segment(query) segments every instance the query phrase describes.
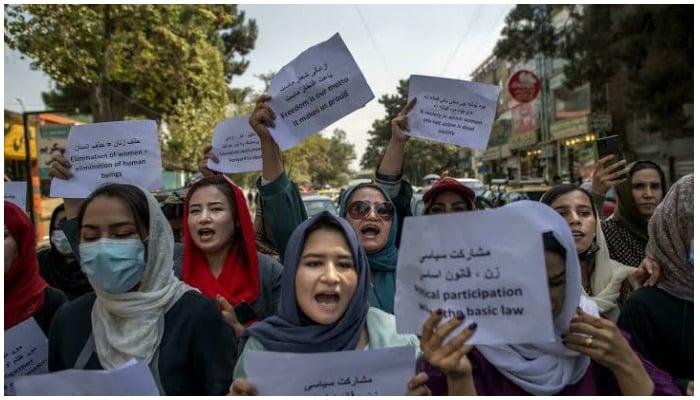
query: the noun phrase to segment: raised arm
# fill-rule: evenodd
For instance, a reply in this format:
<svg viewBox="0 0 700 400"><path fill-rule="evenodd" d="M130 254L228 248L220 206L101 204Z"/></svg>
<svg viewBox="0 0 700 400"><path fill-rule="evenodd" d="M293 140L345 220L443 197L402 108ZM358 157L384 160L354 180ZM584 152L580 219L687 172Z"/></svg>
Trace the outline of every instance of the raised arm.
<svg viewBox="0 0 700 400"><path fill-rule="evenodd" d="M77 219L80 209L84 201L84 198L65 198L63 199L66 216L66 220L60 223L61 228L66 235L74 255L78 255L79 239L79 234L80 228ZM65 149L60 149L52 154L52 160L51 167L48 172L48 176L52 179L59 179L66 180L70 179L73 175L70 170L71 164L64 155Z"/></svg>
<svg viewBox="0 0 700 400"><path fill-rule="evenodd" d="M257 100L255 109L250 118L250 124L260 139L263 164L262 174L256 183L260 194L260 203L262 210L262 219L280 256L280 260L284 260L284 252L289 238L296 227L308 218L306 210L296 185L289 179L284 170L280 149L270 133L269 128L274 127L275 114L266 103L271 97L263 96Z"/></svg>

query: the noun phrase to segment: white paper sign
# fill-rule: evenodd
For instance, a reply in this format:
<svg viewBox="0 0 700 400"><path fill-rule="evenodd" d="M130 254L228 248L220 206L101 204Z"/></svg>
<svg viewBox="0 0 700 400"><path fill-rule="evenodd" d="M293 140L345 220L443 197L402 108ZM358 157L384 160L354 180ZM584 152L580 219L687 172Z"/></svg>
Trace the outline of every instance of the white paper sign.
<svg viewBox="0 0 700 400"><path fill-rule="evenodd" d="M157 190L162 188L162 164L156 122L151 120L140 120L136 121L121 121L72 126L64 155L71 164L70 170L74 177L68 180L55 179L51 180L50 197L85 198L98 187L106 182L135 184L148 190Z"/></svg>
<svg viewBox="0 0 700 400"><path fill-rule="evenodd" d="M408 121L410 129L409 135L444 143L448 143L480 150L486 150L496 112L498 97L501 90L499 86L458 80L416 75L410 75L408 99L417 98L417 103L408 115Z"/></svg>
<svg viewBox="0 0 700 400"><path fill-rule="evenodd" d="M466 317L466 326L474 320L479 326L469 344L507 344L549 342L554 341L554 334L544 256L542 233L528 218L521 209L507 208L407 218L404 223L397 267L395 311L398 333L420 333L424 322L432 310L442 308L446 317L454 317L461 311ZM455 329L453 336L461 331Z"/></svg>
<svg viewBox="0 0 700 400"><path fill-rule="evenodd" d="M117 368L109 370L81 370L71 369L48 374L19 378L15 382L16 395L48 396L158 396L159 393L151 371L146 363L132 360Z"/></svg>
<svg viewBox="0 0 700 400"><path fill-rule="evenodd" d="M212 153L216 154L219 159L219 164L209 160L206 166L210 169L225 173L239 173L253 171L260 171L262 168L262 157L260 141L258 135L254 132L249 123L249 116L242 116L228 119L221 121L216 125L212 141Z"/></svg>
<svg viewBox="0 0 700 400"><path fill-rule="evenodd" d="M26 181L13 181L11 182L4 182L4 200L12 203L16 205L21 209L26 211L26 199L28 186Z"/></svg>
<svg viewBox="0 0 700 400"><path fill-rule="evenodd" d="M5 331L4 338L4 392L10 394L14 393L13 383L15 378L28 375L43 374L48 372L48 339L39 326L34 318L31 317L26 320Z"/></svg>
<svg viewBox="0 0 700 400"><path fill-rule="evenodd" d="M322 130L343 117L360 108L374 98L373 94L359 68L340 36L336 34L328 40L306 50L279 71L271 82L269 90L271 98L269 105L276 115L275 128L270 130L281 150L286 150L297 144L307 137Z"/></svg>
<svg viewBox="0 0 700 400"><path fill-rule="evenodd" d="M314 396L319 395L365 396L369 395L392 396L404 396L407 392L407 383L415 374L415 349L409 346L359 351L349 351L322 353L285 353L262 351L249 352L246 360L247 380L258 389L258 395L271 396Z"/></svg>

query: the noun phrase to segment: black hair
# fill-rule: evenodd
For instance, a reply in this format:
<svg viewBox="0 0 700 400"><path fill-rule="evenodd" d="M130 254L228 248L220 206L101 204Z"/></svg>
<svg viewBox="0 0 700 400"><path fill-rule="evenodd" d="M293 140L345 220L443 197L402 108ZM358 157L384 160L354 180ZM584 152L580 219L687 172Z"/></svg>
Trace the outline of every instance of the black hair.
<svg viewBox="0 0 700 400"><path fill-rule="evenodd" d="M553 202L560 197L566 194L570 193L574 191L579 191L585 194L589 200L591 209L594 211L594 217L597 219L598 218L593 199L590 193L586 190L575 185L571 184L561 184L551 188L542 195L540 202L551 206Z"/></svg>
<svg viewBox="0 0 700 400"><path fill-rule="evenodd" d="M63 203L61 203L52 212L50 221L49 230L52 232L54 229L55 224L56 226L58 214L61 212L65 212L65 207Z"/></svg>
<svg viewBox="0 0 700 400"><path fill-rule="evenodd" d="M235 194L228 181L221 175L215 175L210 177L204 178L194 183L188 192L186 198L186 202L188 205L194 193L201 188L207 186L214 186L220 190L228 200L231 207L234 220L235 223L237 218L236 210L237 208L235 198ZM187 213L187 210L183 211Z"/></svg>
<svg viewBox="0 0 700 400"><path fill-rule="evenodd" d="M113 197L119 198L125 202L131 210L135 220L139 233L144 232L148 233L150 225L149 220L150 216L148 202L147 198L140 188L133 185L127 184L111 183L102 186L95 190L85 201L82 205L79 212L78 217L79 226L82 226L83 217L87 207L94 199L100 196Z"/></svg>
<svg viewBox="0 0 700 400"><path fill-rule="evenodd" d="M556 238L551 231L549 231L542 234L543 238L544 247L545 251L553 252L559 255L566 260L566 249L562 245Z"/></svg>
<svg viewBox="0 0 700 400"><path fill-rule="evenodd" d="M657 171L660 177L661 182L661 186L663 195L667 194L666 193L666 182L665 177L663 171L659 165L651 161L647 160L642 160L634 163L629 172L627 177L631 185L632 178L635 173L641 170L648 169L653 169Z"/></svg>

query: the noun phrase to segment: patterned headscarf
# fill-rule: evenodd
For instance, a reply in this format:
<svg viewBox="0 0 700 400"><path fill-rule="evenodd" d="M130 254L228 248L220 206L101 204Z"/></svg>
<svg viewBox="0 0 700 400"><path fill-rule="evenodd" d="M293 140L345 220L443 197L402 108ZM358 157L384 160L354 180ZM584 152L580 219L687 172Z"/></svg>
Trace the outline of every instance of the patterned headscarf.
<svg viewBox="0 0 700 400"><path fill-rule="evenodd" d="M690 174L679 179L671 188L665 198L655 211L649 222L649 241L646 248L646 254L658 263L664 279L657 286L663 290L674 296L687 301L693 302L694 295L693 284L694 274L689 262L690 243L694 236L693 230L694 226L694 213L693 209L694 201L693 187L694 175Z"/></svg>

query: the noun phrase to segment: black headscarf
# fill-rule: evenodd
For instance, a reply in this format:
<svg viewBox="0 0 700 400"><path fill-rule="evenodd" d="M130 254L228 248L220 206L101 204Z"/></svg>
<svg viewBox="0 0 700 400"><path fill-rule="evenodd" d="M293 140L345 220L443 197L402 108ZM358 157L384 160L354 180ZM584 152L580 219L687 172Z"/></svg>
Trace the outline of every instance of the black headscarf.
<svg viewBox="0 0 700 400"><path fill-rule="evenodd" d="M63 291L67 296L71 300L80 296L93 290L84 273L82 272L77 258L67 263L64 256L57 250L51 241L49 250L44 250L38 253L39 269L40 274L50 286L57 288ZM50 235L54 232L57 221L58 214L64 210L64 205L62 204L55 208L51 216L49 231Z"/></svg>

